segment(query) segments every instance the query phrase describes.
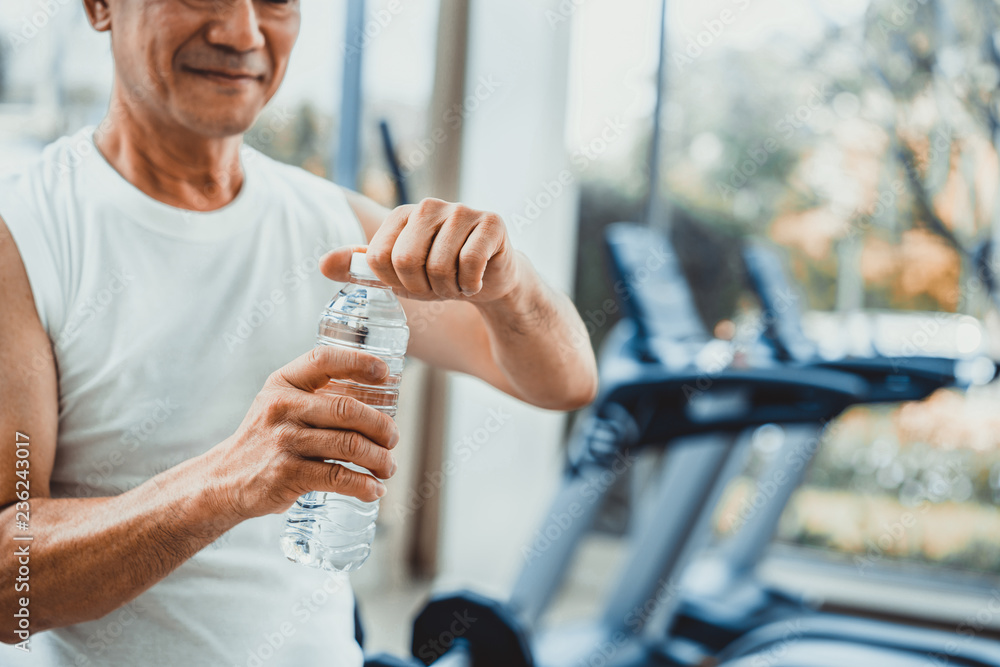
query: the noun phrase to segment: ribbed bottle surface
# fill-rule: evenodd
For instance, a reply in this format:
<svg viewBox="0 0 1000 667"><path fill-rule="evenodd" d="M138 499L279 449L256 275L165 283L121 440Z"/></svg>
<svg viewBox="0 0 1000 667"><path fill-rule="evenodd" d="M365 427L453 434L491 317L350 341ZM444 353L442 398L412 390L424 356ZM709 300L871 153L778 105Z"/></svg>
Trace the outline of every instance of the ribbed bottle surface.
<svg viewBox="0 0 1000 667"><path fill-rule="evenodd" d="M334 345L361 350L382 358L390 368L389 377L380 385L369 385L343 380L332 380L320 391L351 396L394 418L397 410L398 391L409 333L402 308L392 291L370 276L351 273L351 281L336 296L320 317L317 345ZM370 554L380 502L365 502L353 497L330 492L311 492L301 496L288 511L281 539L282 551L290 560L325 570L348 572L360 567ZM331 460L327 463L343 465L369 475L367 470L348 462Z"/></svg>

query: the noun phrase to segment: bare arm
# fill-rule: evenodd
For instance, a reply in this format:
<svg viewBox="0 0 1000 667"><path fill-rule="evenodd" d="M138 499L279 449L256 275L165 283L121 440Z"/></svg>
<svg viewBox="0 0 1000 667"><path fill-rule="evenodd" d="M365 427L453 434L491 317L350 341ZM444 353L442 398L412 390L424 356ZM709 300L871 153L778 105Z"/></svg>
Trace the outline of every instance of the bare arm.
<svg viewBox="0 0 1000 667"><path fill-rule="evenodd" d="M0 599L0 642L18 643L14 616L21 597L30 599L30 633L100 618L148 589L221 534L247 518L285 511L299 495L309 490L335 490L371 501L385 491L373 478L319 461L326 459L352 460L385 479L395 470L390 450L399 438L391 419L351 398L312 393L332 377L349 377L370 383L386 376L388 368L373 356L331 348L313 350L275 372L255 400L237 432L202 455L174 467L121 495L86 499L48 497L58 430L58 384L49 338L40 324L23 264L4 222L0 220L0 330L0 486L0 572L15 573L24 562L15 547L29 545L27 588L16 590L12 577L5 577ZM30 500L19 508L15 487L17 469L28 470ZM15 446L16 431L28 436L28 466L18 467ZM30 512L29 531L17 530L14 514L26 509ZM15 541L12 537L28 535L32 541Z"/></svg>
<svg viewBox="0 0 1000 667"><path fill-rule="evenodd" d="M389 256L396 269L387 282L398 289L411 329L410 353L434 365L473 375L526 402L550 409L575 409L590 402L596 392L596 365L586 330L570 298L546 286L525 256L509 247L500 217L429 199L415 207L401 207L392 212L353 192L347 195L372 244L371 252ZM472 296L444 288L434 274L436 256L446 256L454 268L457 256L476 244L483 246L501 236L482 263L480 291ZM402 262L412 262L427 275L421 282L431 289L407 298L406 283L413 284L400 267ZM344 279L350 248L329 254L322 268L333 279ZM422 237L411 230L433 226L437 216L440 227ZM449 233L449 228L465 224L466 229ZM397 229L383 229L383 221Z"/></svg>

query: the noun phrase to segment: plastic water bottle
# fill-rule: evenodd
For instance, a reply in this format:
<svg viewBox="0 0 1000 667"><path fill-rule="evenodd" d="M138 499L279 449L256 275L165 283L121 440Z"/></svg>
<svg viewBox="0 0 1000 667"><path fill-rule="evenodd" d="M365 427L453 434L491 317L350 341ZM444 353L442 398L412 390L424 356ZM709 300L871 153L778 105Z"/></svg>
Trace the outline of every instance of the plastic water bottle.
<svg viewBox="0 0 1000 667"><path fill-rule="evenodd" d="M409 334L404 312L397 298L385 284L379 281L369 267L364 252L356 252L351 257L350 280L321 314L317 345L334 345L365 351L383 359L389 365L389 375L381 385L367 385L345 380L332 380L320 392L352 396L394 418L396 413L399 386ZM359 568L369 557L380 501L365 502L351 496L327 492L310 492L300 497L288 511L280 542L283 552L289 560L325 570L347 572ZM366 475L371 472L350 462L328 460L331 465L342 465Z"/></svg>

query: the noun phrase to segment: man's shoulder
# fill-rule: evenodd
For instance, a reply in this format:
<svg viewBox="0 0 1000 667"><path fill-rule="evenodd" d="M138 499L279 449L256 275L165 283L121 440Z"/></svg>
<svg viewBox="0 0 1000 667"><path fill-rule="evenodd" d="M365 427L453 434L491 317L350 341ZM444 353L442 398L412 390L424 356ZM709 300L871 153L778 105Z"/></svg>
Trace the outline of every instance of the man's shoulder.
<svg viewBox="0 0 1000 667"><path fill-rule="evenodd" d="M71 134L60 137L41 148L37 155L28 159L17 168L0 173L0 192L9 197L18 194L36 200L39 196L48 199L68 184L77 170L85 167L85 161L93 157L94 147L89 135L93 129L88 127Z"/></svg>
<svg viewBox="0 0 1000 667"><path fill-rule="evenodd" d="M347 204L347 192L342 187L331 181L306 169L276 160L255 149L245 146L243 150L242 158L245 169L254 175L270 189L285 188L297 197L305 200L326 203L333 200L340 204Z"/></svg>
<svg viewBox="0 0 1000 667"><path fill-rule="evenodd" d="M242 159L246 175L246 186L261 189L269 202L279 206L288 219L312 229L330 240L331 246L366 243L366 236L357 214L352 206L345 188L305 169L275 160L254 149L243 148Z"/></svg>

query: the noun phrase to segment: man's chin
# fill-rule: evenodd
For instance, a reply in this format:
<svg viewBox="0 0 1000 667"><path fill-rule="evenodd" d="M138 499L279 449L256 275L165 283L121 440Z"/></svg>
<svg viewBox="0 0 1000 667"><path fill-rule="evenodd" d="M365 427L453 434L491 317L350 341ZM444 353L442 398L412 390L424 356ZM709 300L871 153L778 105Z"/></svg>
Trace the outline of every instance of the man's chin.
<svg viewBox="0 0 1000 667"><path fill-rule="evenodd" d="M183 124L190 130L200 135L210 138L225 138L243 134L251 128L256 119L256 114L250 114L243 110L231 113L217 113L221 110L216 107L211 115L206 115L203 109L191 111L183 115Z"/></svg>

